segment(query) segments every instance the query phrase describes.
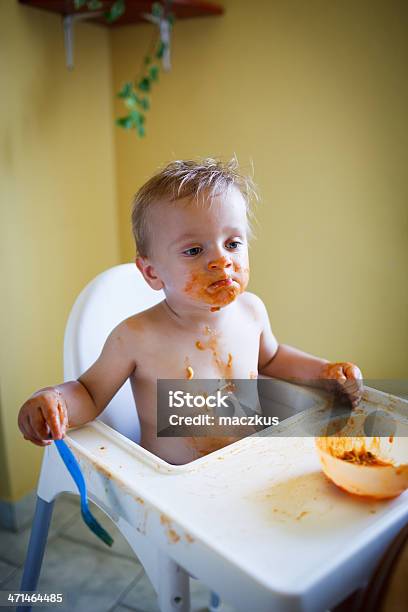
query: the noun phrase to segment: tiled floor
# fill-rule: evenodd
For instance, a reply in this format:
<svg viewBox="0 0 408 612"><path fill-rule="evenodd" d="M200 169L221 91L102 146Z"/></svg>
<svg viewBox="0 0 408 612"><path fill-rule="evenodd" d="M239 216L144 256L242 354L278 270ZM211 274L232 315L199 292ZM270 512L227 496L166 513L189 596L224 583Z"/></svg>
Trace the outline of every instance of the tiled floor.
<svg viewBox="0 0 408 612"><path fill-rule="evenodd" d="M62 494L56 501L39 583L38 590L44 592L56 592L56 588L66 596L65 604L54 608L60 612L128 612L132 610L139 612L159 612L155 592L141 565L126 541L114 525L96 506L92 505L92 512L114 538L114 544L110 550L93 535L84 524L80 515L78 497ZM0 590L19 589L24 560L30 533L30 527L19 533L0 530ZM209 589L197 580L191 579L190 585L192 608L193 612L205 612L209 599ZM51 611L53 607L34 607L39 611ZM226 612L234 612L233 607L224 604Z"/></svg>

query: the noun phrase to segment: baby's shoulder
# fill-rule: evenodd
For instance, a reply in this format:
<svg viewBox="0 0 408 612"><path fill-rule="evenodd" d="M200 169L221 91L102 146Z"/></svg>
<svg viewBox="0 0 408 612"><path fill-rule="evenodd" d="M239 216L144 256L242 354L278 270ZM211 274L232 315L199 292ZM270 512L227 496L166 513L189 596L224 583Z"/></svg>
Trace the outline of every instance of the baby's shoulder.
<svg viewBox="0 0 408 612"><path fill-rule="evenodd" d="M156 327L160 320L158 304L145 310L130 316L122 321L118 326L123 332L129 335L138 335L147 334Z"/></svg>
<svg viewBox="0 0 408 612"><path fill-rule="evenodd" d="M156 307L153 307L130 316L120 322L112 331L110 335L110 339L115 342L115 346L125 354L130 354L135 361L149 349L154 348L157 338L160 334L158 332L160 328L158 324L159 319Z"/></svg>
<svg viewBox="0 0 408 612"><path fill-rule="evenodd" d="M251 292L245 291L240 297L240 301L244 309L248 312L246 313L251 315L256 321L262 322L267 315L266 308L261 298L255 294Z"/></svg>
<svg viewBox="0 0 408 612"><path fill-rule="evenodd" d="M265 309L265 305L260 297L254 293L246 291L241 295L241 303L247 308L251 309L255 312L259 313Z"/></svg>

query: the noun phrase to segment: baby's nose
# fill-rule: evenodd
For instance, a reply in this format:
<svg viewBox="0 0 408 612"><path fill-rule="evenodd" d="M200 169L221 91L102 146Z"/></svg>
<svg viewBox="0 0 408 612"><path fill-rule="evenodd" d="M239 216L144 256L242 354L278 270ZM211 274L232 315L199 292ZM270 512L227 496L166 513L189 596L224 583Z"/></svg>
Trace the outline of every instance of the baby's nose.
<svg viewBox="0 0 408 612"><path fill-rule="evenodd" d="M208 263L208 269L211 270L217 270L221 269L230 268L232 265L232 261L224 256L213 260Z"/></svg>

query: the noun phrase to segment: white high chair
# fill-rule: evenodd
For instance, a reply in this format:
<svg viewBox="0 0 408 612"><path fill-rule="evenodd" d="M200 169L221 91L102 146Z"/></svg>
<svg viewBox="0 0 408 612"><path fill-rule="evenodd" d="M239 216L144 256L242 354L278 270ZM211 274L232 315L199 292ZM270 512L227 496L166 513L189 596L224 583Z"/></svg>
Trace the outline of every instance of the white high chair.
<svg viewBox="0 0 408 612"><path fill-rule="evenodd" d="M403 495L384 504L372 515L369 502L364 506L329 486L321 474L312 438L289 438L249 437L185 465L171 465L139 446L140 428L129 383L127 381L97 420L69 432L65 439L79 462L87 484L88 495L115 523L137 555L157 593L160 610L164 612L190 612L189 577L196 577L240 611L266 612L275 609L289 612L326 610L360 587L369 577L380 554L408 517L407 496ZM162 300L164 294L150 290L134 264L123 264L102 273L83 290L73 306L66 329L64 349L64 380L74 380L96 360L109 333L121 320ZM77 493L75 485L53 444L46 447L39 481L37 505L20 590L33 591L37 585L55 498L62 492ZM263 391L266 402L273 386L273 410L281 409L281 418L324 403L321 393L270 378ZM365 400L384 404L386 394L365 388ZM297 481L303 494L306 485L313 487L313 495L304 502L295 485ZM216 609L220 599L212 592L211 608Z"/></svg>

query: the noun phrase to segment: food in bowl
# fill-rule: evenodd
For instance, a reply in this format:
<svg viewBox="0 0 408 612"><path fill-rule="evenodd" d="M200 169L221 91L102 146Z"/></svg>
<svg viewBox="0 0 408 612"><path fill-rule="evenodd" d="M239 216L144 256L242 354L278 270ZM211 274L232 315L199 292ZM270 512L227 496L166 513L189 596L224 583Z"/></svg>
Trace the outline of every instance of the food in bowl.
<svg viewBox="0 0 408 612"><path fill-rule="evenodd" d="M394 458L392 454L401 457L401 448L398 449L398 453L393 453L394 439L376 437L370 438L362 436L338 437L322 437L315 438L317 451L323 470L327 477L339 487L352 494L379 499L385 499L394 497L400 494L408 488L408 462L402 463ZM400 439L401 443L406 445L406 439Z"/></svg>

